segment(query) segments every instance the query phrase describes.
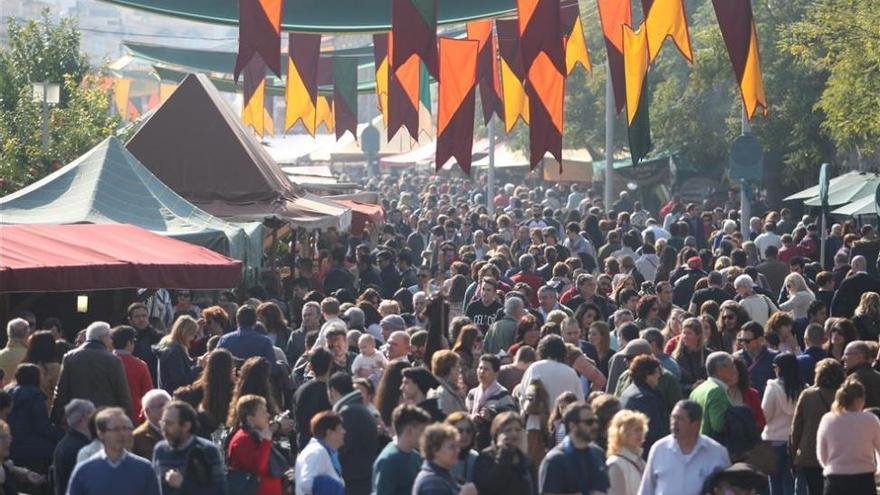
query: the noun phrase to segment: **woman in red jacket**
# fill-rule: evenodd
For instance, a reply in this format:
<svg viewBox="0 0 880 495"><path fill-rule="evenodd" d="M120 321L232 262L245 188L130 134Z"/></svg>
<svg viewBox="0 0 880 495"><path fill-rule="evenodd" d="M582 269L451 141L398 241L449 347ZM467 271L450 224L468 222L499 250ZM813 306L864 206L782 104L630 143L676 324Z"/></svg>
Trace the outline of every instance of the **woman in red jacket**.
<svg viewBox="0 0 880 495"><path fill-rule="evenodd" d="M734 361L737 371L738 379L736 384L728 390L728 395L733 405L744 405L748 407L754 415L756 422L757 431L761 432L766 424L766 422L761 405L761 399L757 390L750 385L748 369L746 362L740 358L735 358Z"/></svg>
<svg viewBox="0 0 880 495"><path fill-rule="evenodd" d="M236 408L240 422L238 429L231 439L228 451L229 466L230 470L236 470L253 474L259 479L257 495L282 495L282 473L273 474L270 470L270 458L272 433L270 427L270 415L264 398L256 395L244 395L237 401Z"/></svg>

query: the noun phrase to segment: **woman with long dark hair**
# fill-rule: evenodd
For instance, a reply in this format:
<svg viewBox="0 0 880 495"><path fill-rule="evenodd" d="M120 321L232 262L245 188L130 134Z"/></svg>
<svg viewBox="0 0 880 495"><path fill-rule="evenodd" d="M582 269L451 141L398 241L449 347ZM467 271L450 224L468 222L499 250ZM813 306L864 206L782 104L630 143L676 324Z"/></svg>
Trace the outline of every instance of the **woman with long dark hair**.
<svg viewBox="0 0 880 495"><path fill-rule="evenodd" d="M829 337L824 347L824 349L828 356L842 363L844 350L849 343L858 339L857 330L852 321L846 318L829 318L825 324Z"/></svg>
<svg viewBox="0 0 880 495"><path fill-rule="evenodd" d="M405 361L397 361L392 363L388 366L383 374L376 391L375 400L375 405L386 428L390 428L392 424L392 416L394 409L400 402L401 391L400 391L403 379L403 370L408 368L412 365Z"/></svg>
<svg viewBox="0 0 880 495"><path fill-rule="evenodd" d="M483 336L479 328L475 325L466 325L461 331L452 350L461 358L461 375L466 387L466 391L478 386L478 381L476 375L476 369L478 362L478 358L482 353Z"/></svg>
<svg viewBox="0 0 880 495"><path fill-rule="evenodd" d="M479 453L474 449L476 436L476 428L473 421L466 412L458 411L448 415L444 423L457 429L459 436L459 449L458 462L450 471L460 484L465 484L474 480L475 470L475 462Z"/></svg>
<svg viewBox="0 0 880 495"><path fill-rule="evenodd" d="M424 359L425 362L430 364L433 354L437 351L448 347L449 335L449 328L450 320L449 315L450 309L453 305L448 303L440 292L429 297L424 313L427 321L427 327L428 335Z"/></svg>
<svg viewBox="0 0 880 495"><path fill-rule="evenodd" d="M520 347L527 345L536 348L540 337L540 327L535 316L528 314L519 319L517 326L516 340L510 347L507 352L512 356L516 354Z"/></svg>
<svg viewBox="0 0 880 495"><path fill-rule="evenodd" d="M271 384L271 365L264 357L251 357L245 361L240 370L239 377L234 390L229 410L226 424L231 426L239 424L240 420L237 415L237 410L235 406L240 398L248 394L257 395L265 399L268 412L274 417L279 411L278 403L274 395Z"/></svg>
<svg viewBox="0 0 880 495"><path fill-rule="evenodd" d="M222 427L227 426L226 422L235 387L235 373L233 357L226 349L216 349L208 355L205 367L200 375L192 385L181 387L175 391L174 398L186 401L196 409L199 415L199 429L196 433L203 438L210 439L213 432Z"/></svg>
<svg viewBox="0 0 880 495"><path fill-rule="evenodd" d="M596 364L600 371L606 376L608 375L610 360L614 353L610 346L610 329L608 324L603 321L595 321L590 326L587 335L588 342L597 349L598 360Z"/></svg>
<svg viewBox="0 0 880 495"><path fill-rule="evenodd" d="M670 273L677 267L677 250L672 246L667 244L659 253L659 257L660 261L656 273L654 280L655 283L662 281L668 281Z"/></svg>
<svg viewBox="0 0 880 495"><path fill-rule="evenodd" d="M41 368L41 379L40 390L46 395L49 409L51 409L54 394L54 390L60 375L60 363L57 359L57 355L55 347L55 340L51 331L41 330L34 333L29 337L25 356L23 362L35 364Z"/></svg>
<svg viewBox="0 0 880 495"><path fill-rule="evenodd" d="M801 379L797 359L793 354L786 352L776 355L773 361L773 365L777 378L768 380L762 402L762 407L767 423L762 433L762 439L769 441L773 445L777 460L776 471L770 473L770 495L794 495L794 480L791 473L788 451L788 442L796 403L805 385Z"/></svg>
<svg viewBox="0 0 880 495"><path fill-rule="evenodd" d="M264 302L257 307L258 320L262 323L266 330L266 335L272 342L275 347L285 349L291 333L288 323L283 314L279 306L273 302Z"/></svg>
<svg viewBox="0 0 880 495"><path fill-rule="evenodd" d="M737 356L733 361L737 372L735 384L728 387L728 397L732 405L737 406L745 405L751 410L755 419L757 430L763 430L766 422L761 405L761 398L757 390L751 386L748 366L745 360Z"/></svg>

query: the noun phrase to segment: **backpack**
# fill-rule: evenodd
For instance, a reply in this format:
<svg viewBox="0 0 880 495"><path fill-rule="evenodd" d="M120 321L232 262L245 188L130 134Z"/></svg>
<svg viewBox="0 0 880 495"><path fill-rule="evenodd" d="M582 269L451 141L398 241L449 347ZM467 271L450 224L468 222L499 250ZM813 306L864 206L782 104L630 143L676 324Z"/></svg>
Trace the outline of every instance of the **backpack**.
<svg viewBox="0 0 880 495"><path fill-rule="evenodd" d="M716 440L728 449L731 460L744 458L748 452L756 446L760 440L760 435L756 427L756 421L754 415L748 406L732 406L724 413L724 425L721 432L717 434Z"/></svg>

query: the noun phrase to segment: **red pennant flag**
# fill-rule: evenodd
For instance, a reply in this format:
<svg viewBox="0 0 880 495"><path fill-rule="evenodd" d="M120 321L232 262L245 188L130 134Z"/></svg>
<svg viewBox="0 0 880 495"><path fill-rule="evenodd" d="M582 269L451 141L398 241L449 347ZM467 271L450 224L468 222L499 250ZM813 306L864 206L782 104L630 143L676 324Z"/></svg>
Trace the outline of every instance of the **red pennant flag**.
<svg viewBox="0 0 880 495"><path fill-rule="evenodd" d="M478 40L460 39L440 37L439 62L440 80L438 92L438 124L435 167L439 171L448 160L454 157L459 165L466 174L470 175L472 152L475 104L475 88L477 76L477 61L480 44Z"/></svg>
<svg viewBox="0 0 880 495"><path fill-rule="evenodd" d="M529 98L530 140L530 164L532 169L540 163L546 152L550 152L562 168L563 103L566 68L561 31L560 4L559 0L517 0L518 16L521 40L520 47L527 78L526 90Z"/></svg>
<svg viewBox="0 0 880 495"><path fill-rule="evenodd" d="M748 118L751 119L758 107L762 107L762 114L766 117L768 113L768 108L765 95L758 46L757 33L750 0L713 0L713 5L722 35L725 42L741 94Z"/></svg>
<svg viewBox="0 0 880 495"><path fill-rule="evenodd" d="M234 78L237 83L240 74L255 54L259 54L265 63L277 76L281 78L281 21L284 0L239 0L239 48L234 70Z"/></svg>
<svg viewBox="0 0 880 495"><path fill-rule="evenodd" d="M618 0L597 0L599 14L604 36L615 99L616 112L620 113L624 108L626 101L625 76L623 54L623 41L622 26L632 24L630 2Z"/></svg>
<svg viewBox="0 0 880 495"><path fill-rule="evenodd" d="M258 135L262 136L265 129L264 119L265 115L264 99L265 97L265 83L267 68L261 57L256 54L244 68L243 89L243 104L242 121L245 126L251 126Z"/></svg>
<svg viewBox="0 0 880 495"><path fill-rule="evenodd" d="M467 24L467 35L468 39L479 41L479 49L477 67L482 109L485 122L487 125L493 113L497 113L503 119L500 96L501 92L497 52L497 44L493 29L492 20L486 20L471 22Z"/></svg>
<svg viewBox="0 0 880 495"><path fill-rule="evenodd" d="M315 120L318 92L318 86L317 81L321 39L321 34L289 33L288 62L288 75L286 83L286 107L285 130L289 130L297 121L301 121L308 132L314 137L315 131Z"/></svg>
<svg viewBox="0 0 880 495"><path fill-rule="evenodd" d="M392 0L392 33L396 46L392 53L391 66L394 71L403 66L413 55L417 55L425 64L429 73L439 81L436 27L437 23L437 0Z"/></svg>
<svg viewBox="0 0 880 495"><path fill-rule="evenodd" d="M388 84L388 128L387 133L389 141L396 134L401 127L405 127L412 138L418 142L419 130L419 106L421 71L421 61L418 56L412 56L402 66L389 71ZM392 35L389 39L388 51L392 58L397 45L393 42L396 38Z"/></svg>
<svg viewBox="0 0 880 495"><path fill-rule="evenodd" d="M505 129L508 134L519 119L528 124L529 122L529 111L528 98L525 92L526 74L522 61L520 46L518 21L516 19L504 20L495 20L498 38L500 61L500 69L502 104L504 115Z"/></svg>

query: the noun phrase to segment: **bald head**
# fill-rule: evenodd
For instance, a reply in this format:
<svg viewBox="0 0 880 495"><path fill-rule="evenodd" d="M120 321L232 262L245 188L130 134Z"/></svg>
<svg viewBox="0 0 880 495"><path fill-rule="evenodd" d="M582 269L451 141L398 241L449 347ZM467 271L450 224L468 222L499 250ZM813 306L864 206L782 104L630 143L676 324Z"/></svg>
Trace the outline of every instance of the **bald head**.
<svg viewBox="0 0 880 495"><path fill-rule="evenodd" d="M410 336L404 331L395 331L388 337L388 359L391 360L398 359L407 356L410 351Z"/></svg>
<svg viewBox="0 0 880 495"><path fill-rule="evenodd" d="M851 265L853 272L867 271L867 262L864 256L859 255L852 258Z"/></svg>

